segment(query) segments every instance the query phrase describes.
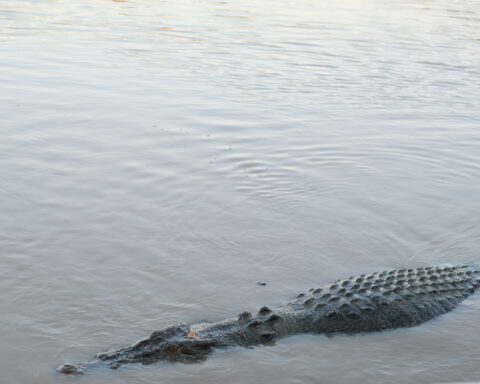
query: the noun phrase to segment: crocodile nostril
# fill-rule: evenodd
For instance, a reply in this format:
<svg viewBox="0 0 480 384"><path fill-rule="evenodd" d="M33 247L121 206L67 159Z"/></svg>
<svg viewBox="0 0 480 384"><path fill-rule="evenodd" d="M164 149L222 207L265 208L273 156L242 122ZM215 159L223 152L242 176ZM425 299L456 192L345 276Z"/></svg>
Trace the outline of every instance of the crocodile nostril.
<svg viewBox="0 0 480 384"><path fill-rule="evenodd" d="M57 368L57 372L69 375L74 375L83 374L83 372L81 368L76 364L72 363L66 363L61 365Z"/></svg>

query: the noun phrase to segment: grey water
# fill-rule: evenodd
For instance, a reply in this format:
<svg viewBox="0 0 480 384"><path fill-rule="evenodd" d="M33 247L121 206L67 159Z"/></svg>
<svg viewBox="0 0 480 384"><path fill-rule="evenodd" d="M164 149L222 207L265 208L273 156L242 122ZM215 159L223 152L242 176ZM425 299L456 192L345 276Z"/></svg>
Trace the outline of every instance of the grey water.
<svg viewBox="0 0 480 384"><path fill-rule="evenodd" d="M101 368L74 379L57 374L54 367L67 361L87 361L99 352L136 342L154 330L179 322L218 320L266 305L275 306L309 288L352 275L394 268L480 261L480 2L443 0L233 1L193 0L0 0L0 380L1 384L122 383L440 383L474 381L480 379L480 295L474 295L450 313L418 327L358 336L299 335L278 341L275 346L217 351L201 364L130 365L115 371Z"/></svg>

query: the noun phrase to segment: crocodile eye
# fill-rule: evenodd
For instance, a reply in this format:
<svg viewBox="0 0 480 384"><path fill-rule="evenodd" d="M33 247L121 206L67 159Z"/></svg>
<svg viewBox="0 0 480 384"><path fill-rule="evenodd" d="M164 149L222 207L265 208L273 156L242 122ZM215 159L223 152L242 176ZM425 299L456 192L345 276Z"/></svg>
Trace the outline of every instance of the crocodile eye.
<svg viewBox="0 0 480 384"><path fill-rule="evenodd" d="M170 353L176 353L180 352L181 349L180 346L176 345L169 345L165 350Z"/></svg>

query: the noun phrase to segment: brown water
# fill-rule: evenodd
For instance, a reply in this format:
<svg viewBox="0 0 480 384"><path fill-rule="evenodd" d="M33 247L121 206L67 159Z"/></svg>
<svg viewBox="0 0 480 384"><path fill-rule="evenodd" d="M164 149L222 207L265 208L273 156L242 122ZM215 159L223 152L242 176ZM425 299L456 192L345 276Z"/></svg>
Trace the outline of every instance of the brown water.
<svg viewBox="0 0 480 384"><path fill-rule="evenodd" d="M474 295L453 312L418 327L366 335L332 337L301 335L278 341L276 346L217 351L205 363L190 365L165 363L127 366L119 370L100 369L75 379L56 374L55 366L66 361L85 361L102 351L132 343L154 330L182 321L218 320L265 305L275 306L302 291L340 278L382 269L479 261L480 215L480 1L307 1L216 1L0 0L0 380L1 384L114 383L438 383L472 381L480 379L480 295Z"/></svg>

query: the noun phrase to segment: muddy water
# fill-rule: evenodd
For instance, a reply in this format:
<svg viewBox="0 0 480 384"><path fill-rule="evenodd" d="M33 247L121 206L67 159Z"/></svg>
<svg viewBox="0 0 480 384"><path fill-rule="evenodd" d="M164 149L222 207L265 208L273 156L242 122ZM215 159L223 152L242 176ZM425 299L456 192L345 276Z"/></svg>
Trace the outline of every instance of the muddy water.
<svg viewBox="0 0 480 384"><path fill-rule="evenodd" d="M64 361L88 361L95 353L134 342L152 331L179 321L217 320L265 305L275 306L304 290L344 277L384 269L479 260L480 174L480 3L475 1L212 1L0 0L0 383L50 384L71 383L73 379L56 374L55 367ZM302 335L278 341L276 346L218 351L201 365L163 364L128 366L116 371L101 368L74 380L82 384L131 383L436 383L474 381L480 377L480 295L475 295L451 313L419 327L367 335L331 337Z"/></svg>

